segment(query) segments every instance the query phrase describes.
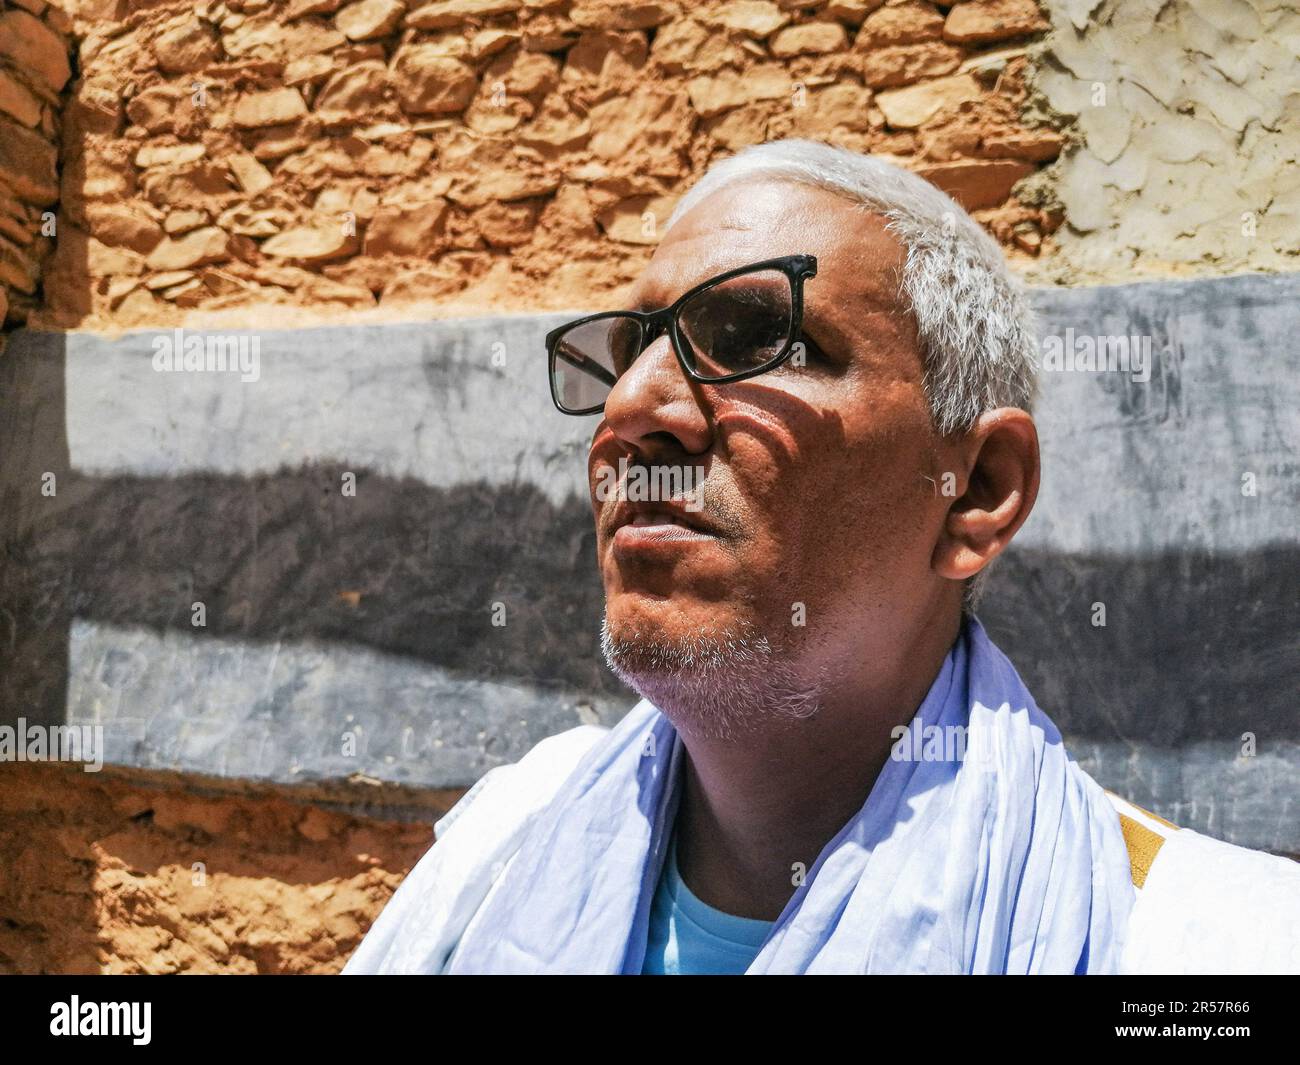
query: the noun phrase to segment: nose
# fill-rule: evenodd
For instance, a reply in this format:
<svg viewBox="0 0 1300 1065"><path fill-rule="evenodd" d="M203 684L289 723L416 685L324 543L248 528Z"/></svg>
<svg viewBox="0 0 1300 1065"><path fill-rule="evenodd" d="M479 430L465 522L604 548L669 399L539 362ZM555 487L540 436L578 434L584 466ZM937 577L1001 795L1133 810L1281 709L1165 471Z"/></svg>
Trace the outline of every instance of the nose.
<svg viewBox="0 0 1300 1065"><path fill-rule="evenodd" d="M605 401L604 420L614 435L630 449L648 459L673 453L701 454L709 449L713 440L712 420L701 402L699 386L687 378L676 358L668 335L660 335L641 354L615 384Z"/></svg>

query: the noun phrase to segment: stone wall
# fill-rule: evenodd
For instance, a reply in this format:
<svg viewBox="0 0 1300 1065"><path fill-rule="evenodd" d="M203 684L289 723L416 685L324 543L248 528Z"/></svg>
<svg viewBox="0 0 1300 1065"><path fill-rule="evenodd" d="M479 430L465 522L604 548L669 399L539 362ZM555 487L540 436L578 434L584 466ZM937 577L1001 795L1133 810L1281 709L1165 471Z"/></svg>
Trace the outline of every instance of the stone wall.
<svg viewBox="0 0 1300 1065"><path fill-rule="evenodd" d="M118 326L172 319L189 312L264 304L361 309L421 300L449 307L582 307L630 281L643 265L676 198L712 159L749 144L787 135L824 137L897 159L954 193L1018 256L1035 255L1060 215L1016 202L1011 188L1060 151L1060 135L1024 122L1026 46L1049 25L1031 0L946 5L868 0L799 3L741 0L686 5L545 0L443 0L421 6L394 0L208 0L197 5L94 0L82 12L78 73L69 111L58 262L50 280L51 322Z"/></svg>
<svg viewBox="0 0 1300 1065"><path fill-rule="evenodd" d="M37 303L42 269L56 233L57 218L52 209L59 198L58 153L62 93L71 75L69 60L71 21L63 11L40 0L0 0L0 326L23 323Z"/></svg>

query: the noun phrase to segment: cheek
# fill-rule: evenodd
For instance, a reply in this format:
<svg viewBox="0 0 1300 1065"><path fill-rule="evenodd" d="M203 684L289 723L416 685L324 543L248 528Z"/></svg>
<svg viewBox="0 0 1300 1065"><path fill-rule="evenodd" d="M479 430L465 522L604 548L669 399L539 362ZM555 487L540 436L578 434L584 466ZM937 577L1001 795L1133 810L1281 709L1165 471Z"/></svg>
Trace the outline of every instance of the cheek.
<svg viewBox="0 0 1300 1065"><path fill-rule="evenodd" d="M786 593L798 596L890 580L917 567L927 567L932 550L936 489L924 478L931 473L936 442L923 399L918 400L910 382L856 404L871 415L844 416L845 404L819 408L804 404L779 414L773 409L747 415L753 421L728 439L732 471L764 534L755 540L755 565L762 574L776 578Z"/></svg>

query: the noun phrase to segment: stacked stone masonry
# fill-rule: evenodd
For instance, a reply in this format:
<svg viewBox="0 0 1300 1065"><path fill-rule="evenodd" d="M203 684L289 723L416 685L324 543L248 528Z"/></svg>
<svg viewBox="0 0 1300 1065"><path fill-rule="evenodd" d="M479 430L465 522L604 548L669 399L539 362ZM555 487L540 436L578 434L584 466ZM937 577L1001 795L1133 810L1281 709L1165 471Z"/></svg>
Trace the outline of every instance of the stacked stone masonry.
<svg viewBox="0 0 1300 1065"><path fill-rule="evenodd" d="M56 234L56 205L60 197L58 163L62 95L71 77L70 57L72 22L64 12L40 0L0 0L0 321L24 321L37 302L41 274Z"/></svg>
<svg viewBox="0 0 1300 1065"><path fill-rule="evenodd" d="M1020 205L1012 187L1061 152L1062 135L1024 121L1026 49L1049 25L1032 0L939 4L866 0L797 3L745 0L691 4L530 0L447 0L409 7L398 0L230 0L193 5L86 0L77 12L80 37L66 121L58 254L46 280L52 324L138 324L203 311L268 304L359 309L410 302L521 309L586 306L627 284L644 264L676 198L711 161L745 145L787 135L821 138L892 157L928 177L966 203L1014 256L1033 256L1061 219L1053 209Z"/></svg>

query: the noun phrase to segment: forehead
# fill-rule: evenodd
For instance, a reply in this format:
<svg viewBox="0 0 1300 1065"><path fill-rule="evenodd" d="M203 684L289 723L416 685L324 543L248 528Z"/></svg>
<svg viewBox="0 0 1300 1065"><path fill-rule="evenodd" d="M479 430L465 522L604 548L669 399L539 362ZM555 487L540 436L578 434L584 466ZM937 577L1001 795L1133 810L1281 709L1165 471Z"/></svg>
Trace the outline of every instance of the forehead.
<svg viewBox="0 0 1300 1065"><path fill-rule="evenodd" d="M729 269L770 258L794 254L814 254L818 260L817 282L809 292L809 303L830 300L891 309L897 304L898 278L903 261L903 248L885 228L885 219L833 192L781 179L756 177L729 183L703 199L675 223L657 249L649 265L630 291L638 306L653 307L668 305L691 287Z"/></svg>

